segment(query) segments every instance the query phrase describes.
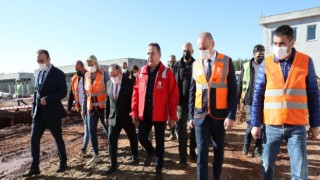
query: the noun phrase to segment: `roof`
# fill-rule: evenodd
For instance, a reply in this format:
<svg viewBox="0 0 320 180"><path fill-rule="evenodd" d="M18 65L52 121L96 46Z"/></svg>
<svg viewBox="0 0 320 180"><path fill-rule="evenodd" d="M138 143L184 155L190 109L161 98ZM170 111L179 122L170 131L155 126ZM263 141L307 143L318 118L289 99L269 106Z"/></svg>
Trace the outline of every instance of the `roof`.
<svg viewBox="0 0 320 180"><path fill-rule="evenodd" d="M313 17L319 16L320 18L320 7L315 7L313 8L307 9L295 11L284 13L274 15L266 16L262 16L259 21L260 25L267 25L267 24L279 22L284 21L299 19L303 19Z"/></svg>

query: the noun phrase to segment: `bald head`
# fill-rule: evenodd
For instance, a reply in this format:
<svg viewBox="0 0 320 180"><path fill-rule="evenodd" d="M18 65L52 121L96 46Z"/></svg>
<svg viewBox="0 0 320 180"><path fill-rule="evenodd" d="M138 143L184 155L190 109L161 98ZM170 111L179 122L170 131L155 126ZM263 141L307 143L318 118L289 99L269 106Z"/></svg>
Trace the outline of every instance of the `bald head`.
<svg viewBox="0 0 320 180"><path fill-rule="evenodd" d="M194 51L191 43L190 42L186 42L182 45L182 49L183 57L184 61L190 61L193 53Z"/></svg>
<svg viewBox="0 0 320 180"><path fill-rule="evenodd" d="M207 32L202 32L199 37L198 40L198 49L200 50L200 54L204 54L202 53L207 50L210 52L210 56L212 56L214 53L214 47L215 43L212 37L211 33ZM201 57L204 59L208 59L208 57L204 58L205 57Z"/></svg>

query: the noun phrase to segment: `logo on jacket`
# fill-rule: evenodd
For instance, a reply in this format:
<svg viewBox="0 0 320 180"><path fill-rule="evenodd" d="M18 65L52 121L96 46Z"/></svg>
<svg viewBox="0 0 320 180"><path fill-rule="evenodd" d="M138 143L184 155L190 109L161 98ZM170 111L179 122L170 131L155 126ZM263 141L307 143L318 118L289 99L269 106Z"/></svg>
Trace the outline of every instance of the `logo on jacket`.
<svg viewBox="0 0 320 180"><path fill-rule="evenodd" d="M158 89L161 89L162 87L161 81L158 81L157 86Z"/></svg>

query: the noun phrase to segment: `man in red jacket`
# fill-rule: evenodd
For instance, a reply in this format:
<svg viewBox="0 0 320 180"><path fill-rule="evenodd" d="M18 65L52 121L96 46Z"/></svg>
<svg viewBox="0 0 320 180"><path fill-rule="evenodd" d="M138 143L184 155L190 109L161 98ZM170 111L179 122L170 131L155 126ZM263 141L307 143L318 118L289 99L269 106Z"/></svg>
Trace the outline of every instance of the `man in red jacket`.
<svg viewBox="0 0 320 180"><path fill-rule="evenodd" d="M156 179L162 179L162 173L164 149L164 141L166 122L168 119L169 121L170 128L174 127L177 117L177 107L179 99L178 88L173 72L166 67L160 62L161 52L159 44L155 43L151 43L148 45L147 54L148 64L142 67L138 72L134 86L132 101L132 110L131 115L133 119L133 122L138 129L139 127L138 138L140 143L144 148L148 154L144 162L144 166L149 166L155 154L156 158ZM156 141L156 150L152 145L148 139L148 135L152 127L154 125Z"/></svg>

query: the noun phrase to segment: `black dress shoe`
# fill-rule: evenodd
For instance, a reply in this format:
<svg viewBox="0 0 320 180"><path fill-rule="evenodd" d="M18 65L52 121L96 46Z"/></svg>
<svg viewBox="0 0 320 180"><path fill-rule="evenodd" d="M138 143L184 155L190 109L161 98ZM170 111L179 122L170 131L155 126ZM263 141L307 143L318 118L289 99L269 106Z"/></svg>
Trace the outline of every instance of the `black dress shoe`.
<svg viewBox="0 0 320 180"><path fill-rule="evenodd" d="M40 170L38 169L30 169L30 171L22 175L22 177L31 177L31 176L40 174Z"/></svg>
<svg viewBox="0 0 320 180"><path fill-rule="evenodd" d="M109 175L113 173L117 170L117 167L115 166L111 166L107 169L106 174Z"/></svg>
<svg viewBox="0 0 320 180"><path fill-rule="evenodd" d="M60 164L56 172L58 173L63 172L66 170L68 166L67 167L67 163L62 163L64 164Z"/></svg>

